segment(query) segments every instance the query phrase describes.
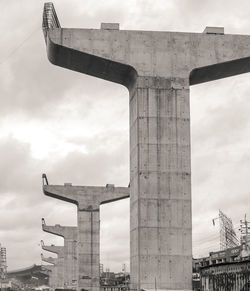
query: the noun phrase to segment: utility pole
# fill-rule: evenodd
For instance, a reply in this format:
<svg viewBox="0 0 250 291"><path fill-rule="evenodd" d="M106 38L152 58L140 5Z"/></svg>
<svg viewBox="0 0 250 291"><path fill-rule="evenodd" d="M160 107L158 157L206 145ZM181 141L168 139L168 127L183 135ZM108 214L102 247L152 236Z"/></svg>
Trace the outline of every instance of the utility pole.
<svg viewBox="0 0 250 291"><path fill-rule="evenodd" d="M246 242L247 238L247 237L250 233L249 229L250 230L249 222L250 223L249 221L247 221L246 215L245 213L244 220L240 220L240 228L239 230L241 234L241 244L244 239Z"/></svg>
<svg viewBox="0 0 250 291"><path fill-rule="evenodd" d="M2 285L3 282L6 278L7 271L6 254L6 248L1 246L1 243L0 246L0 278L1 286L1 290L3 290Z"/></svg>

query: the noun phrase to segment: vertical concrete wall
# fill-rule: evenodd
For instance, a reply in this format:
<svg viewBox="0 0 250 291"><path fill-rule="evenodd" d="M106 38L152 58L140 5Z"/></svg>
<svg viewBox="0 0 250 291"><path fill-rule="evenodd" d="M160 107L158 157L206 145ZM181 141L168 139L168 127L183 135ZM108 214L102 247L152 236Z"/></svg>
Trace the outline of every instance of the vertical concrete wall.
<svg viewBox="0 0 250 291"><path fill-rule="evenodd" d="M192 268L191 225L191 196L190 139L189 94L188 79L139 78L134 89L134 93L130 98L130 145L131 153L130 157L131 171L130 181L131 195L131 279L133 289L138 287L138 281L140 289L150 290L148 289L178 290L191 289Z"/></svg>

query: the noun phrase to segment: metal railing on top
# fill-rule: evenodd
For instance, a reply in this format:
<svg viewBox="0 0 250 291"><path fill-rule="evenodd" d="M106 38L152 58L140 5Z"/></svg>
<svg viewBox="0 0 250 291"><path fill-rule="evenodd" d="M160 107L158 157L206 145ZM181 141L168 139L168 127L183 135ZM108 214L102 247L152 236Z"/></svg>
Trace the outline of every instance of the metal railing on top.
<svg viewBox="0 0 250 291"><path fill-rule="evenodd" d="M61 27L55 10L54 6L52 2L48 2L44 4L43 17L43 24L42 22L43 32L46 40L47 36L48 29L59 28Z"/></svg>

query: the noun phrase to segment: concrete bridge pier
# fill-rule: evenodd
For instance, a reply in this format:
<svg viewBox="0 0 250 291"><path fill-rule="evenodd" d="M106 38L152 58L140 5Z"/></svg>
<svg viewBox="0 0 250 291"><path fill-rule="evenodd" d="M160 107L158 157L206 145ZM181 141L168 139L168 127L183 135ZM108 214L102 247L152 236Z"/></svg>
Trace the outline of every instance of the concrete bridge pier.
<svg viewBox="0 0 250 291"><path fill-rule="evenodd" d="M70 289L75 289L77 284L77 270L78 272L77 263L77 227L62 226L58 224L54 226L52 226L46 225L44 218L42 220L42 227L43 231L56 235L60 236L64 238L64 284L65 288Z"/></svg>
<svg viewBox="0 0 250 291"><path fill-rule="evenodd" d="M106 203L112 202L129 197L129 187L116 187L111 184L107 184L106 187L86 186L73 186L67 182L64 186L58 185L48 185L48 181L45 173L43 176L43 190L45 195L68 202L73 203L77 205L77 218L78 222L77 247L78 273L78 290L85 289L95 291L99 291L100 285L100 274L99 270L100 258L100 205Z"/></svg>
<svg viewBox="0 0 250 291"><path fill-rule="evenodd" d="M205 82L248 72L250 71L250 35L226 35L223 28L207 27L203 33L191 33L160 31L137 31L119 30L119 24L102 24L100 29L75 29L61 28L52 3L46 3L43 16L43 26L48 58L54 64L75 71L121 84L128 88L130 101L130 200L131 222L130 226L131 248L130 258L131 266L131 288L139 290L192 290L192 267L191 178L189 86Z"/></svg>
<svg viewBox="0 0 250 291"><path fill-rule="evenodd" d="M57 254L57 258L54 260L52 260L52 264L54 264L56 268L57 280L57 284L58 288L64 288L64 247L62 246L48 245L44 245L44 243L42 240L41 243L42 249L53 253ZM51 261L51 257L49 257L48 259L47 257L47 262L50 263L49 261ZM46 261L46 258L45 259Z"/></svg>
<svg viewBox="0 0 250 291"><path fill-rule="evenodd" d="M52 265L43 265L43 267L49 270L51 270L51 277L50 281L51 283L50 287L54 290L57 288L62 288L60 287L61 285L59 281L58 283L58 275L57 262L57 258L49 257L45 257L41 252L41 257L42 261L48 263Z"/></svg>

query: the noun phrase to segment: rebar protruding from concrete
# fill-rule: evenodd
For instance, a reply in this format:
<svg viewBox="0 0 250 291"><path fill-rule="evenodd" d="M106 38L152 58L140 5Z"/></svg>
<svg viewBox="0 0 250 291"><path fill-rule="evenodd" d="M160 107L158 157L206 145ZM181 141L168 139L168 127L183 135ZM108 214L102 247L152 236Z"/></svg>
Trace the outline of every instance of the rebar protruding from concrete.
<svg viewBox="0 0 250 291"><path fill-rule="evenodd" d="M109 184L104 187L80 186L73 186L68 183L63 186L55 185L51 185L43 184L43 190L45 195L65 201L73 203L77 205L78 223L77 249L78 267L78 289L99 290L100 282L99 265L100 261L100 215L99 210L101 204L119 200L129 197L129 187L117 187Z"/></svg>
<svg viewBox="0 0 250 291"><path fill-rule="evenodd" d="M77 227L62 226L58 224L54 225L56 226L51 226L47 225L43 217L42 222L42 227L43 231L56 235L60 236L64 238L64 285L66 289L73 289L76 287L77 277L77 254L76 250L77 246Z"/></svg>

